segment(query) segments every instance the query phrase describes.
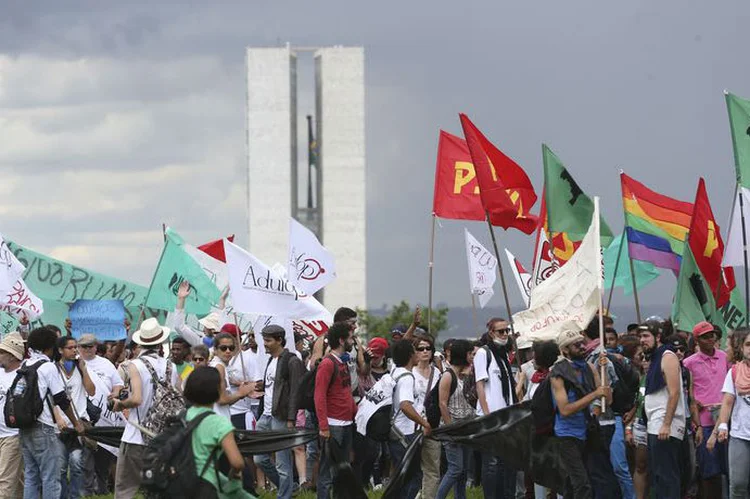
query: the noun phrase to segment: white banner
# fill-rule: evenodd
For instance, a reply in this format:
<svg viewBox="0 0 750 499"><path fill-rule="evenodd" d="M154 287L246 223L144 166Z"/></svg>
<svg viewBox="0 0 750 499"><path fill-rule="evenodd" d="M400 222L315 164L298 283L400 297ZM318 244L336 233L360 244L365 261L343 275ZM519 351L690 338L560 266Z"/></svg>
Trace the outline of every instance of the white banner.
<svg viewBox="0 0 750 499"><path fill-rule="evenodd" d="M4 294L11 290L17 282L22 276L25 269L24 265L17 259L8 246L1 233L0 236L0 295Z"/></svg>
<svg viewBox="0 0 750 499"><path fill-rule="evenodd" d="M594 224L592 224L578 249L566 264L532 290L529 309L515 314L513 318L515 330L522 336L518 342L538 340L556 340L559 333L572 322L580 329L584 329L595 315L599 306L599 298L598 285L601 279L599 268L601 255L598 251L599 235Z"/></svg>
<svg viewBox="0 0 750 499"><path fill-rule="evenodd" d="M744 259L742 231L742 213L740 209L740 195L743 195L743 209L746 221L746 233L750 235L750 226L747 222L750 218L750 190L742 186L735 197L735 202L732 208L729 227L722 264L723 267L735 267L744 265Z"/></svg>
<svg viewBox="0 0 750 499"><path fill-rule="evenodd" d="M336 279L336 269L334 257L318 240L312 232L293 218L290 218L288 269L288 279L295 286L309 295L313 294L331 282Z"/></svg>
<svg viewBox="0 0 750 499"><path fill-rule="evenodd" d="M42 300L29 290L22 278L18 279L12 289L0 296L0 310L19 318L26 317L31 321L37 320L42 314L44 310Z"/></svg>
<svg viewBox="0 0 750 499"><path fill-rule="evenodd" d="M470 292L478 297L480 308L485 306L494 294L494 285L497 275L497 259L485 248L465 229L465 237L470 283Z"/></svg>
<svg viewBox="0 0 750 499"><path fill-rule="evenodd" d="M299 289L286 280L280 277L266 265L252 255L236 245L224 240L229 275L230 293L234 309L243 313L276 316L292 319L319 319L331 321L332 317L329 311L312 296Z"/></svg>
<svg viewBox="0 0 750 499"><path fill-rule="evenodd" d="M532 276L523 266L517 258L506 248L505 251L513 273L522 296L528 308L530 302L531 284Z"/></svg>
<svg viewBox="0 0 750 499"><path fill-rule="evenodd" d="M550 242L544 228L540 228L537 234L537 240L532 268L530 286L532 289L549 277L557 270L559 266L554 256L552 244Z"/></svg>

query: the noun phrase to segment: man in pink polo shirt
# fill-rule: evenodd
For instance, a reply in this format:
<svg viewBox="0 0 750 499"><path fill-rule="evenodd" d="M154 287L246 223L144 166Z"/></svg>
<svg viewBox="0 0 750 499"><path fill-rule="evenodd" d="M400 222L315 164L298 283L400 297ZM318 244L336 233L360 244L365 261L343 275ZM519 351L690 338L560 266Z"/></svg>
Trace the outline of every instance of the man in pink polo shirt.
<svg viewBox="0 0 750 499"><path fill-rule="evenodd" d="M705 321L697 324L693 329L693 336L698 348L696 353L685 359L683 365L692 373L694 397L699 410L700 422L694 422L696 436L698 471L700 483L700 498L716 498L722 496L721 474L726 474L726 443L720 448L718 444L713 452L706 451L706 441L712 432L722 399L722 385L730 366L725 353L714 346L721 333L719 328Z"/></svg>

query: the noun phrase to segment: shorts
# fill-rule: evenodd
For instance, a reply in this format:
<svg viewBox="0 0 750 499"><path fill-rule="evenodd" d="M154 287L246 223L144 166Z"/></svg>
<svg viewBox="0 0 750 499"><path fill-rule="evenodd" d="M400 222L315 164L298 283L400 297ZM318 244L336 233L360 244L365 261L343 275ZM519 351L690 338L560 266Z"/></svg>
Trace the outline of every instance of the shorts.
<svg viewBox="0 0 750 499"><path fill-rule="evenodd" d="M703 436L703 440L696 450L696 456L698 468L698 479L708 479L718 475L728 474L727 465L727 442L721 443L717 441L713 452L709 452L706 447L707 441L713 431L714 426L702 426Z"/></svg>
<svg viewBox="0 0 750 499"><path fill-rule="evenodd" d="M636 447L647 447L647 430L646 425L639 422L635 422L632 426L633 439Z"/></svg>

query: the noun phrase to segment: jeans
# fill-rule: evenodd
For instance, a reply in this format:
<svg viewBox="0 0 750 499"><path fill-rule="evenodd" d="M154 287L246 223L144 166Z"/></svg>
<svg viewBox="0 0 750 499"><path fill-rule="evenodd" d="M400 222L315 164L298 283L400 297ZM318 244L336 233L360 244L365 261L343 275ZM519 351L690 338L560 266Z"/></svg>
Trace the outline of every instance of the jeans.
<svg viewBox="0 0 750 499"><path fill-rule="evenodd" d="M486 499L513 499L515 496L516 482L516 471L506 467L502 461L496 456L486 453L482 453L482 477L481 479L483 492Z"/></svg>
<svg viewBox="0 0 750 499"><path fill-rule="evenodd" d="M315 467L318 460L319 453L318 442L317 438L310 441L306 446L306 473L308 481L313 482L315 475ZM305 411L305 429L318 432L318 421L315 413L311 411Z"/></svg>
<svg viewBox="0 0 750 499"><path fill-rule="evenodd" d="M587 471L585 464L586 462L585 441L572 437L561 437L559 440L559 452L564 474L567 478L566 481L564 497L578 499L589 499L593 498L593 494Z"/></svg>
<svg viewBox="0 0 750 499"><path fill-rule="evenodd" d="M82 492L84 471L84 453L88 450L80 447L71 449L67 448L63 442L59 441L61 457L60 479L62 492L61 499L78 499L82 496ZM68 470L70 470L70 479L68 482Z"/></svg>
<svg viewBox="0 0 750 499"><path fill-rule="evenodd" d="M742 439L730 437L728 446L729 464L729 478L730 498L735 499L739 498L746 499L748 492L750 462L750 441Z"/></svg>
<svg viewBox="0 0 750 499"><path fill-rule="evenodd" d="M610 461L619 484L623 499L635 499L634 487L627 460L624 436L624 430L621 416L616 416L615 431L610 446Z"/></svg>
<svg viewBox="0 0 750 499"><path fill-rule="evenodd" d="M331 462L331 457L324 447L320 460L319 471L319 478L317 486L317 499L329 499L330 495L330 491L333 481L333 473L336 468L335 463ZM334 439L341 449L343 456L350 456L352 448L353 436L353 425L345 426L329 426L330 438Z"/></svg>
<svg viewBox="0 0 750 499"><path fill-rule="evenodd" d="M290 449L286 449L275 453L276 464L274 465L271 460L270 454L256 455L254 459L255 464L259 466L274 485L278 486L278 493L277 497L281 499L290 499L292 495L293 485L292 454ZM269 415L262 415L257 424L256 431L262 431L287 430L286 422L276 419Z"/></svg>
<svg viewBox="0 0 750 499"><path fill-rule="evenodd" d="M22 447L25 473L24 478L24 499L39 499L41 491L42 499L59 499L61 494L60 473L60 464L61 460L59 442L54 427L37 422L32 428L19 430Z"/></svg>
<svg viewBox="0 0 750 499"><path fill-rule="evenodd" d="M589 475L589 479L596 499L622 499L621 491L610 460L610 451L609 451L615 430L615 424L600 425L600 434L603 448L590 450L587 456L587 468Z"/></svg>
<svg viewBox="0 0 750 499"><path fill-rule="evenodd" d="M399 496L404 499L414 499L420 490L422 482L422 473L421 466L417 466L417 471L411 479L405 484L403 489ZM391 453L391 457L393 468L397 471L402 467L407 448L398 440L388 442ZM404 437L409 446L418 435L417 432ZM419 459L418 455L415 459Z"/></svg>
<svg viewBox="0 0 750 499"><path fill-rule="evenodd" d="M672 437L665 441L659 440L657 435L648 434L648 445L649 469L651 480L652 492L658 499L681 499L681 456L683 445L682 441Z"/></svg>
<svg viewBox="0 0 750 499"><path fill-rule="evenodd" d="M444 445L447 463L447 470L440 483L436 497L439 499L446 499L452 487L454 490L454 499L466 499L467 466L471 450L465 446L447 441Z"/></svg>

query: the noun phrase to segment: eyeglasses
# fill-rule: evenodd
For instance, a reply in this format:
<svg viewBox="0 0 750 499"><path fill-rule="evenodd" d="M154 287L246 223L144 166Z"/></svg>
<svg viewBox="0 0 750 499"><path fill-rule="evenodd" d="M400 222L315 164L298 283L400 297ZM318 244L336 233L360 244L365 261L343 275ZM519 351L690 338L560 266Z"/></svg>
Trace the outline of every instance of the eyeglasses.
<svg viewBox="0 0 750 499"><path fill-rule="evenodd" d="M222 345L217 347L220 351L224 352L229 351L233 351L235 350L235 346L233 345Z"/></svg>
<svg viewBox="0 0 750 499"><path fill-rule="evenodd" d="M683 346L678 346L674 348L676 352L680 352L684 353L686 352L686 348Z"/></svg>
<svg viewBox="0 0 750 499"><path fill-rule="evenodd" d="M205 358L201 357L193 357L193 361L196 362L202 362L206 360Z"/></svg>
<svg viewBox="0 0 750 499"><path fill-rule="evenodd" d="M432 351L432 347L426 346L428 347L418 347L417 346L416 351L421 352L428 351Z"/></svg>
<svg viewBox="0 0 750 499"><path fill-rule="evenodd" d="M94 348L96 346L94 345L79 345L79 348L86 349Z"/></svg>
<svg viewBox="0 0 750 499"><path fill-rule="evenodd" d="M497 329L492 330L496 333L503 334L509 334L511 330L508 326L507 328Z"/></svg>

